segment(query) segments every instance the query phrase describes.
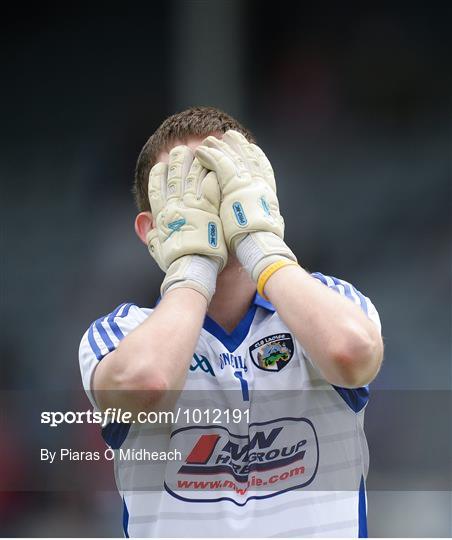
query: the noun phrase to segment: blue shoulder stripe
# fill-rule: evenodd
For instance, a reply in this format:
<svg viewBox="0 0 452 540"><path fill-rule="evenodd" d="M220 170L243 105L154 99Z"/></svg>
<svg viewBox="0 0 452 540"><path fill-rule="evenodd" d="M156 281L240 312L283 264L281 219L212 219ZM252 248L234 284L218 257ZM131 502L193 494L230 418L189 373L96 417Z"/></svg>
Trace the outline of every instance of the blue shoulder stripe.
<svg viewBox="0 0 452 540"><path fill-rule="evenodd" d="M120 340L124 337L124 336L118 325L115 321L115 318L118 314L120 310L125 304L121 304L110 314L106 320L108 323L115 336Z"/></svg>
<svg viewBox="0 0 452 540"><path fill-rule="evenodd" d="M368 315L368 305L365 297L356 289L354 289L356 293L360 299L361 306L366 315Z"/></svg>
<svg viewBox="0 0 452 540"><path fill-rule="evenodd" d="M364 312L368 315L368 303L365 296L357 289L354 286L353 289L356 294L357 294L360 300L361 306Z"/></svg>
<svg viewBox="0 0 452 540"><path fill-rule="evenodd" d="M103 326L102 323L104 319L100 319L95 322L95 326L99 334L105 345L106 345L109 352L113 351L115 347L109 336L107 332Z"/></svg>
<svg viewBox="0 0 452 540"><path fill-rule="evenodd" d="M336 286L330 286L325 276L318 272L310 274L315 278L319 280L324 284L330 288L342 294L341 289L338 287L341 286L344 288L345 297L351 300L356 303L356 298L357 296L360 305L365 314L368 315L368 305L365 297L352 285L347 282L331 276L329 276L335 285ZM353 295L353 292L356 296Z"/></svg>
<svg viewBox="0 0 452 540"><path fill-rule="evenodd" d="M324 285L328 286L328 283L324 275L318 272L315 272L311 274L311 276L317 279L323 283Z"/></svg>
<svg viewBox="0 0 452 540"><path fill-rule="evenodd" d="M121 304L108 318L107 321L109 324L111 329L119 341L125 337L119 326L116 322L114 318L125 318L128 314L131 307L136 304L129 303L125 304ZM121 315L119 315L119 310L124 307Z"/></svg>
<svg viewBox="0 0 452 540"><path fill-rule="evenodd" d="M340 281L330 276L325 276L322 274L317 272L310 275L320 281L326 286L330 289L333 290L342 296L345 296L353 301L355 300L352 295L349 286L347 289L343 283L336 283ZM332 281L334 284L333 286L328 280L328 279ZM340 285L344 288L342 289L338 286Z"/></svg>
<svg viewBox="0 0 452 540"><path fill-rule="evenodd" d="M98 331L99 335L103 342L102 345L106 345L108 352L111 352L115 348L110 338L105 330L102 325L103 318L99 318L91 324L88 334L88 340L92 350L98 360L100 360L105 356L102 352L96 340L94 333L94 327Z"/></svg>
<svg viewBox="0 0 452 540"><path fill-rule="evenodd" d="M88 334L88 340L92 350L96 357L100 361L105 356L102 352L96 340L94 333L94 328L96 329L102 341L102 345L106 346L109 353L115 350L116 346L108 334L104 324L107 323L118 341L122 340L125 336L115 319L120 318L125 318L128 314L131 307L135 305L131 303L122 303L111 313L105 317L101 317L91 324ZM119 314L122 308L122 313L120 316Z"/></svg>
<svg viewBox="0 0 452 540"><path fill-rule="evenodd" d="M345 296L353 301L355 301L355 299L352 293L351 289L351 285L346 282L343 281L331 276L331 278L337 287L341 286L343 287Z"/></svg>
<svg viewBox="0 0 452 540"><path fill-rule="evenodd" d="M95 339L94 336L93 327L94 329L94 324L92 324L89 329L88 334L88 341L94 354L99 361L101 360L103 356L101 351L97 344Z"/></svg>
<svg viewBox="0 0 452 540"><path fill-rule="evenodd" d="M343 288L348 288L350 296L350 298L354 298L351 292L351 288L353 291L359 299L362 310L366 313L367 316L368 312L368 307L367 302L364 296L352 285L342 280L332 277L333 281L337 284L341 284L345 287Z"/></svg>

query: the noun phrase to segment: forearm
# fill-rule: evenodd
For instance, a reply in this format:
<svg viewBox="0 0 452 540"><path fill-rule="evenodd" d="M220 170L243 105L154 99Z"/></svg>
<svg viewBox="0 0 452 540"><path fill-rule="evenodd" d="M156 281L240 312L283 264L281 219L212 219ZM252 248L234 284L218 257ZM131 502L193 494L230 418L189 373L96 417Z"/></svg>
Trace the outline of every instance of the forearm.
<svg viewBox="0 0 452 540"><path fill-rule="evenodd" d="M358 306L324 286L298 266L287 266L274 273L268 280L265 286L265 293L277 310L279 314L320 370L328 382L340 386L353 388L368 384L378 372L382 360L383 348L381 337L375 323L364 314Z"/></svg>
<svg viewBox="0 0 452 540"><path fill-rule="evenodd" d="M187 288L177 288L167 293L146 321L123 339L116 350L110 353L99 363L94 374L93 387L97 403L102 410L108 407L124 407L133 412L141 410L151 410L158 407L169 391L179 391L183 386L187 371L200 334L207 308L207 299L197 291Z"/></svg>
<svg viewBox="0 0 452 540"><path fill-rule="evenodd" d="M260 148L248 142L244 136L233 130L228 130L221 141L212 136L206 138L196 151L196 155L203 166L216 172L222 193L220 213L227 245L259 288L265 287L264 292L276 308L280 316L302 344L330 383L348 387L356 387L368 383L377 373L382 357L382 342L375 324L364 315L357 306L317 282L298 266L296 256L284 242L284 221L280 213L273 170L270 163ZM272 266L282 264L290 265L279 269L271 275Z"/></svg>

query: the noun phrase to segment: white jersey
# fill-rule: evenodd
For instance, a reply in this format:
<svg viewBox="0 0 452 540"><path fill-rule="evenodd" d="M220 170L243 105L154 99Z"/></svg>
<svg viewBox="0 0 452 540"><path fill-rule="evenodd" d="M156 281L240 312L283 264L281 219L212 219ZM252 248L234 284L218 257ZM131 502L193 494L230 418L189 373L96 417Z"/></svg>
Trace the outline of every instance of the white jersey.
<svg viewBox="0 0 452 540"><path fill-rule="evenodd" d="M363 427L364 409L370 395L367 387L353 390L334 387L327 382L271 304L256 294L250 309L234 331L229 335L207 315L188 371L185 386L174 408L172 421L158 424L109 424L102 433L107 444L115 450L115 471L117 486L123 500L123 522L125 535L135 537L308 537L312 536L347 537L367 537L365 482L368 466L368 452ZM96 408L91 391L91 378L97 363L118 345L121 339L144 321L153 310L123 303L110 314L95 321L82 338L80 349L80 364L84 388ZM350 284L341 280L314 272L313 277L357 304L381 329L378 315L373 304ZM175 455L179 453L178 460L164 462L141 458L144 450ZM155 349L165 362L165 343L155 343Z"/></svg>

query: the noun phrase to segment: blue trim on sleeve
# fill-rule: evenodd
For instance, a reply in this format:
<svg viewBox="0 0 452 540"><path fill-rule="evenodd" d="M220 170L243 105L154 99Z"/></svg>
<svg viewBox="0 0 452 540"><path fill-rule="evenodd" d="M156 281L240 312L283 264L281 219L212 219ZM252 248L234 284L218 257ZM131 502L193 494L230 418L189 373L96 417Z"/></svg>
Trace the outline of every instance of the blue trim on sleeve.
<svg viewBox="0 0 452 540"><path fill-rule="evenodd" d="M92 323L88 331L88 341L98 361L101 361L107 353L103 354L96 340L94 333L94 327L97 330L101 339L107 348L108 352L112 352L116 347L107 332L103 324L107 322L118 341L125 337L115 320L118 318L125 318L129 313L131 307L135 305L131 303L122 303L114 311L107 316L98 319ZM102 428L102 436L107 445L114 449L120 448L127 436L130 428L130 424L113 422ZM122 315L119 314L122 308Z"/></svg>
<svg viewBox="0 0 452 540"><path fill-rule="evenodd" d="M318 272L315 272L311 274L311 276L322 282L324 285L328 286L328 283L324 275Z"/></svg>
<svg viewBox="0 0 452 540"><path fill-rule="evenodd" d="M102 353L95 340L93 327L94 329L94 322L90 327L88 333L88 341L91 347L91 348L97 359L99 361L102 359L104 355Z"/></svg>
<svg viewBox="0 0 452 540"><path fill-rule="evenodd" d="M352 285L342 280L332 277L333 280L336 285L343 285L345 289L347 286L349 290L349 295L345 294L349 298L354 299L351 293L350 289L354 289L353 290L358 297L359 299L362 310L364 311L367 316L368 312L367 302L364 296Z"/></svg>
<svg viewBox="0 0 452 540"><path fill-rule="evenodd" d="M128 528L129 520L129 514L126 503L124 497L123 498L123 528L124 534L126 538L129 538Z"/></svg>
<svg viewBox="0 0 452 540"><path fill-rule="evenodd" d="M128 434L130 428L130 424L124 423L115 422L111 422L102 429L102 436L107 445L113 449L119 449L125 440Z"/></svg>
<svg viewBox="0 0 452 540"><path fill-rule="evenodd" d="M127 304L122 304L116 308L108 317L107 319L106 319L110 327L114 334L117 338L119 340L123 339L124 335L123 333L114 319L117 317L118 313L122 307L126 305Z"/></svg>
<svg viewBox="0 0 452 540"><path fill-rule="evenodd" d="M352 294L351 289L351 285L348 283L331 276L331 278L337 287L342 285L344 289L344 293L345 297L353 301L355 301L355 299Z"/></svg>
<svg viewBox="0 0 452 540"><path fill-rule="evenodd" d="M122 318L128 316L130 309L133 305L134 306L136 305L132 303L128 303L124 309L122 314L121 317Z"/></svg>
<svg viewBox="0 0 452 540"><path fill-rule="evenodd" d="M109 326L116 338L120 341L125 337L124 334L117 323L115 319L127 317L132 306L136 305L132 303L122 303L113 312L106 316L98 319L91 324L88 333L88 340L92 350L99 362L108 352L112 352L118 346L114 344L103 325L104 323L108 323ZM94 328L96 328L103 343L107 348L107 352L103 354L98 344L94 335ZM121 315L117 315L123 307L124 308Z"/></svg>
<svg viewBox="0 0 452 540"><path fill-rule="evenodd" d="M128 314L131 307L136 304L130 303L126 304L122 304L114 311L110 315L107 320L113 332L119 341L125 337L122 331L114 319L119 318L125 318ZM121 315L118 315L119 310L124 307Z"/></svg>
<svg viewBox="0 0 452 540"><path fill-rule="evenodd" d="M329 288L334 290L341 294L339 286L344 286L344 296L349 299L356 303L355 298L352 293L352 291L355 293L359 300L361 308L366 315L368 315L368 304L365 296L352 285L347 282L332 276L328 276L333 282L336 286L330 286L325 276L319 272L315 272L310 275L317 279Z"/></svg>
<svg viewBox="0 0 452 540"><path fill-rule="evenodd" d="M344 388L332 385L336 391L356 414L361 411L367 403L369 399L369 387L367 386L355 389Z"/></svg>
<svg viewBox="0 0 452 540"><path fill-rule="evenodd" d="M109 352L112 352L115 348L115 347L102 324L103 321L104 320L100 319L95 322L95 326L100 336L107 348Z"/></svg>
<svg viewBox="0 0 452 540"><path fill-rule="evenodd" d="M359 527L358 538L367 538L368 536L367 522L366 501L366 496L364 479L365 478L361 477L359 492L358 515L359 523Z"/></svg>
<svg viewBox="0 0 452 540"><path fill-rule="evenodd" d="M368 315L368 307L366 299L362 293L358 291L354 286L353 289L358 296L360 300L361 307L365 314Z"/></svg>

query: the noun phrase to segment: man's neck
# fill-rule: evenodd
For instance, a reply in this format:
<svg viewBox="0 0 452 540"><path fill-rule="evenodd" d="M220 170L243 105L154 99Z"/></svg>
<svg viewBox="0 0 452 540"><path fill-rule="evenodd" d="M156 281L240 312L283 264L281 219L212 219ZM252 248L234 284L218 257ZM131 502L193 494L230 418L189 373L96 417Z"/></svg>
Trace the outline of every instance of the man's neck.
<svg viewBox="0 0 452 540"><path fill-rule="evenodd" d="M208 311L209 316L230 334L245 315L248 310L256 292L256 287L254 283L235 257L230 255L230 259L227 265L218 277L215 293L210 304Z"/></svg>

